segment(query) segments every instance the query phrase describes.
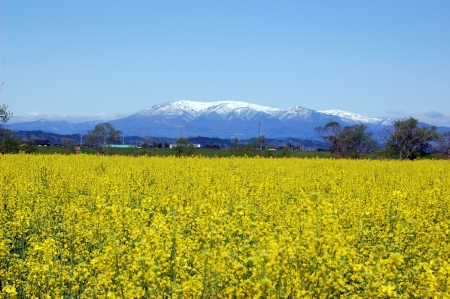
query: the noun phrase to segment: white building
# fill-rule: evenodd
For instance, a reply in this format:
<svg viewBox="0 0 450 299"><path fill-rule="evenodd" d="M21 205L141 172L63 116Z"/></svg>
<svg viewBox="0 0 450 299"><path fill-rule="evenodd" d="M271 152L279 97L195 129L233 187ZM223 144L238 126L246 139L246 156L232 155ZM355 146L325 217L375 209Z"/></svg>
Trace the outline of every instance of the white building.
<svg viewBox="0 0 450 299"><path fill-rule="evenodd" d="M202 146L199 144L190 144L187 146L192 146L194 148L199 148ZM173 143L168 146L171 148L178 147L179 145L175 143Z"/></svg>

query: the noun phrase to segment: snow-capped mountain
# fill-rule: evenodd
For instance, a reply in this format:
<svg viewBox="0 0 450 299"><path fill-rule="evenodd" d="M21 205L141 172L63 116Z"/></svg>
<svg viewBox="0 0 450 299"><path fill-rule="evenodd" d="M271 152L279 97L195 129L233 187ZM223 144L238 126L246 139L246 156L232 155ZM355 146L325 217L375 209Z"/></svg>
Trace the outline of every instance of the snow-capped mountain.
<svg viewBox="0 0 450 299"><path fill-rule="evenodd" d="M190 136L203 136L228 138L232 137L247 138L258 136L259 132L269 138L294 137L315 138L315 127L322 126L331 121L336 121L344 125L362 123L368 126L370 130L377 131L387 123L386 119L362 116L354 113L336 110L317 111L298 106L287 109L283 109L235 101L200 102L190 101L178 101L155 105L130 116L110 121L117 129L122 130L125 135L169 137ZM87 123L69 123L65 124L48 121L42 122L16 123L9 126L12 130L27 130L31 129L62 133L85 133L89 128L94 126L93 122Z"/></svg>
<svg viewBox="0 0 450 299"><path fill-rule="evenodd" d="M284 109L234 101L201 102L189 101L179 101L155 105L130 116L110 122L127 134L141 136L145 135L152 136L211 136L227 138L233 137L248 138L257 136L259 132L269 138L292 137L315 138L315 127L324 125L330 121L337 121L345 125L357 123L363 123L375 130L380 129L384 120L377 118L364 117L353 113L341 111L331 111L321 112L297 106L288 109Z"/></svg>
<svg viewBox="0 0 450 299"><path fill-rule="evenodd" d="M307 118L312 116L315 111L310 109L305 108L298 106L294 106L294 107L287 109L282 112L279 117L282 119L291 119L299 117L302 117Z"/></svg>
<svg viewBox="0 0 450 299"><path fill-rule="evenodd" d="M135 114L137 116L162 115L166 117L174 117L183 115L185 117L194 119L203 115L214 113L221 115L238 115L241 117L245 117L250 118L259 113L275 116L279 114L283 111L282 109L263 106L237 101L198 102L184 100L175 102L156 105Z"/></svg>

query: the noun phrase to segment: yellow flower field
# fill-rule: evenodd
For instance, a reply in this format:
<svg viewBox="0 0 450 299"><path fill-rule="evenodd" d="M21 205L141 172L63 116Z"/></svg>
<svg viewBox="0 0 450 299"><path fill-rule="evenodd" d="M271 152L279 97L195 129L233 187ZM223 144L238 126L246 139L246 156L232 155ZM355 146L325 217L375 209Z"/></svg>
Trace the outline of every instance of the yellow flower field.
<svg viewBox="0 0 450 299"><path fill-rule="evenodd" d="M79 155L20 155L0 155L0 298L340 298L450 298L450 161L363 161L316 159L201 158L111 157Z"/></svg>

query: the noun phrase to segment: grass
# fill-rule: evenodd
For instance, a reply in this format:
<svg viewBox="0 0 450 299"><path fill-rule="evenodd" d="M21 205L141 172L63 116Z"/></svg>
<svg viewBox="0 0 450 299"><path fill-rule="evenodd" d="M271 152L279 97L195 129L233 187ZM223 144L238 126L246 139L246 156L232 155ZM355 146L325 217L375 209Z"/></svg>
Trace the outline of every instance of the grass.
<svg viewBox="0 0 450 299"><path fill-rule="evenodd" d="M196 156L215 157L245 156L253 157L257 156L270 157L286 157L309 158L313 158L317 157L322 158L328 158L333 156L330 152L318 151L271 151L249 150L231 150L223 149L219 150L205 149L195 149L192 154ZM109 154L110 155L139 156L170 156L175 155L175 150L166 148L164 149L138 148L111 148ZM38 154L70 154L75 152L68 149L60 147L38 147ZM85 154L96 154L95 148L82 147L81 152Z"/></svg>
<svg viewBox="0 0 450 299"><path fill-rule="evenodd" d="M281 150L277 151L245 150L233 150L223 149L219 150L205 149L194 149L192 155L196 156L213 157L229 157L234 156L263 157L284 158L282 157L303 158L338 158L338 156L328 151L299 151ZM175 149L166 148L162 149L142 148L111 148L109 154L110 155L133 156L162 156L167 157L176 155ZM68 149L69 148L55 147L38 147L38 154L74 154L75 152ZM365 155L361 158L381 160L384 159L390 159L382 152L373 152ZM94 155L98 153L94 148L86 147L82 147L80 151L84 154ZM433 154L420 159L440 159L442 158L438 155Z"/></svg>

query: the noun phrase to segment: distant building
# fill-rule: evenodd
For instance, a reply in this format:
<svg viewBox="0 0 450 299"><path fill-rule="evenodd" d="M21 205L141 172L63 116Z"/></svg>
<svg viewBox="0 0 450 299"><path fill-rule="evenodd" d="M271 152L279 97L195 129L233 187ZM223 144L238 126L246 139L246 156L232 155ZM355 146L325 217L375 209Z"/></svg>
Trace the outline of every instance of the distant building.
<svg viewBox="0 0 450 299"><path fill-rule="evenodd" d="M134 145L117 144L116 144L111 144L110 147L113 148L136 148L136 146Z"/></svg>
<svg viewBox="0 0 450 299"><path fill-rule="evenodd" d="M194 148L199 148L202 146L199 144L190 144L187 146L192 146ZM171 148L178 147L179 145L175 143L172 143L168 146Z"/></svg>
<svg viewBox="0 0 450 299"><path fill-rule="evenodd" d="M52 144L49 140L37 139L35 140L34 141L37 146L51 146Z"/></svg>
<svg viewBox="0 0 450 299"><path fill-rule="evenodd" d="M202 148L207 149L220 150L220 146L215 144L213 145L206 145Z"/></svg>

